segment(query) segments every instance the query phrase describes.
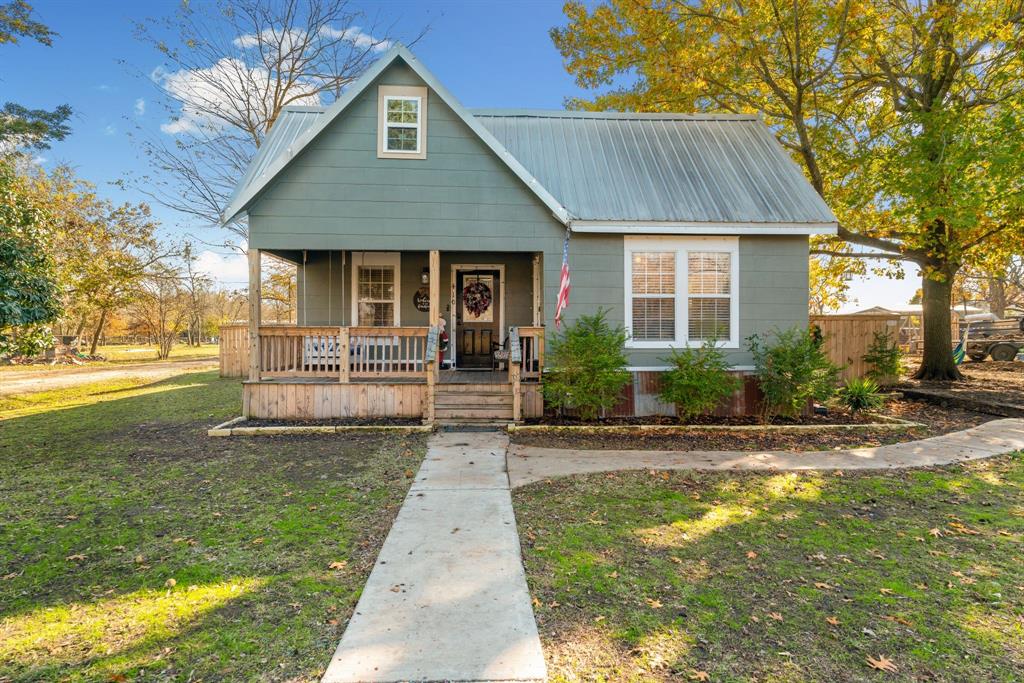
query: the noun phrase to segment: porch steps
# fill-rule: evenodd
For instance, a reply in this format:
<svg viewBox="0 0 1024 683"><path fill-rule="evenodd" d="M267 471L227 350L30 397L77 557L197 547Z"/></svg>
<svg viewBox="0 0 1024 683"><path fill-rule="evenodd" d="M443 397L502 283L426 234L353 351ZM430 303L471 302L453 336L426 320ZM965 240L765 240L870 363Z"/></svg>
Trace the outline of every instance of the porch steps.
<svg viewBox="0 0 1024 683"><path fill-rule="evenodd" d="M434 407L436 420L443 423L463 423L472 424L504 422L511 422L513 418L513 396L510 384L469 384L444 383L435 385Z"/></svg>

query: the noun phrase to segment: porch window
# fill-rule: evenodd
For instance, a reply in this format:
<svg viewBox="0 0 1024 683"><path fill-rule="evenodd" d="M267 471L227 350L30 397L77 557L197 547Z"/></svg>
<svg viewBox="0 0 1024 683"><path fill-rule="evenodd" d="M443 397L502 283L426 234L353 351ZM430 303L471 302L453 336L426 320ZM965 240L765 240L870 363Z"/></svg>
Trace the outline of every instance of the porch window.
<svg viewBox="0 0 1024 683"><path fill-rule="evenodd" d="M359 326L394 326L395 286L395 275L394 268L390 266L359 266Z"/></svg>
<svg viewBox="0 0 1024 683"><path fill-rule="evenodd" d="M392 252L352 252L352 263L353 319L359 327L391 327L400 326L399 314L400 288L399 276L400 270L400 254Z"/></svg>
<svg viewBox="0 0 1024 683"><path fill-rule="evenodd" d="M707 341L714 341L724 348L738 348L738 300L735 283L738 277L738 239L734 237L712 238L625 237L626 288L626 324L631 336L628 346L635 348L669 348L677 346L698 346Z"/></svg>
<svg viewBox="0 0 1024 683"><path fill-rule="evenodd" d="M426 155L426 128L427 88L410 86L378 86L378 157L390 159L423 159Z"/></svg>

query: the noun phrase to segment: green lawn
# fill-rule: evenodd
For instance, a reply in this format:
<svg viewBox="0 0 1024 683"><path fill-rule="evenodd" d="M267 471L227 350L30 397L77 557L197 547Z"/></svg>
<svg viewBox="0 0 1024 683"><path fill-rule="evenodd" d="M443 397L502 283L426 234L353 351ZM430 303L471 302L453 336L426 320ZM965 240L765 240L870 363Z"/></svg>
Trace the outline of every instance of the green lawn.
<svg viewBox="0 0 1024 683"><path fill-rule="evenodd" d="M539 483L514 493L529 582L553 681L702 680L720 681L1007 681L1024 680L1024 457L1019 454L957 467L880 475L846 473L762 474L636 473L586 476ZM896 671L874 670L867 658L891 660Z"/></svg>
<svg viewBox="0 0 1024 683"><path fill-rule="evenodd" d="M214 373L193 373L150 384L128 380L10 399L0 409L0 592L0 681L317 680L337 643L378 550L423 455L423 438L386 435L210 439L204 429L237 414L241 391L237 380L219 380Z"/></svg>

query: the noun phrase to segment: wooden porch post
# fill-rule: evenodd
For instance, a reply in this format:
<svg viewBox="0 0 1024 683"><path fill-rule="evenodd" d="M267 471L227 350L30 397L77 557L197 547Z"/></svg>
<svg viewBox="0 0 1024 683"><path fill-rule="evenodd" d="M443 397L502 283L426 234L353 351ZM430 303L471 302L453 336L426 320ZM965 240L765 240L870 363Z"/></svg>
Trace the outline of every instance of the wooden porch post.
<svg viewBox="0 0 1024 683"><path fill-rule="evenodd" d="M436 329L439 324L440 320L440 258L438 250L430 250L429 255L429 326ZM440 352L438 351L426 370L427 382L427 405L425 411L425 420L433 424L435 418L435 390L440 362Z"/></svg>
<svg viewBox="0 0 1024 683"><path fill-rule="evenodd" d="M261 251L251 247L248 251L249 281L248 297L249 303L249 321L248 325L249 339L249 370L248 375L250 381L258 381L260 377L260 349L259 330L261 323Z"/></svg>
<svg viewBox="0 0 1024 683"><path fill-rule="evenodd" d="M534 253L532 260L532 281L533 327L539 327L543 325L542 275L541 253Z"/></svg>

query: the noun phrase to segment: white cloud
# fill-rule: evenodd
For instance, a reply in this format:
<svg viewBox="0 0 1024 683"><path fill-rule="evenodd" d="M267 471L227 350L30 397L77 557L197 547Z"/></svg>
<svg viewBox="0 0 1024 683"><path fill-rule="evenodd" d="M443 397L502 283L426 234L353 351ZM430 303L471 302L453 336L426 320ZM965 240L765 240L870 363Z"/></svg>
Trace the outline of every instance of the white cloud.
<svg viewBox="0 0 1024 683"><path fill-rule="evenodd" d="M134 111L135 115L140 116L144 115L146 108L146 102L144 98L139 98L135 100L134 107Z"/></svg>
<svg viewBox="0 0 1024 683"><path fill-rule="evenodd" d="M336 29L325 25L320 31L320 34L326 38L346 40L351 43L356 47L364 48L372 46L374 51L380 52L389 49L392 45L392 41L379 39L369 34L363 32L360 27L354 26L344 29Z"/></svg>
<svg viewBox="0 0 1024 683"><path fill-rule="evenodd" d="M104 136L112 136L116 134L116 128L112 125L106 125L102 131Z"/></svg>
<svg viewBox="0 0 1024 683"><path fill-rule="evenodd" d="M273 92L270 72L262 67L249 67L240 59L223 58L207 69L185 70L170 73L159 67L152 72L151 77L173 98L181 103L181 109L177 118L161 125L161 130L166 134L196 133L202 130L217 130L225 126L224 117L231 117L238 112L271 109ZM293 103L316 106L320 104L320 95L314 92L314 85L299 82L291 86L298 89L307 88L309 93ZM247 101L237 101L234 93L246 93ZM259 102L262 97L267 102Z"/></svg>
<svg viewBox="0 0 1024 683"><path fill-rule="evenodd" d="M360 27L354 26L342 29L325 26L319 30L320 37L330 40L344 40L359 48L371 48L378 52L391 48L392 42L388 40L382 40L362 31ZM286 34L275 28L268 28L257 34L245 34L234 39L232 44L241 49L250 49L259 45L261 41L265 43L283 42L283 51L288 52L294 43L301 42L306 34L300 30L292 29Z"/></svg>
<svg viewBox="0 0 1024 683"><path fill-rule="evenodd" d="M211 250L204 250L197 255L197 270L206 275L225 288L236 289L246 286L248 279L248 264L247 257L243 254L235 252L224 254L215 252Z"/></svg>

